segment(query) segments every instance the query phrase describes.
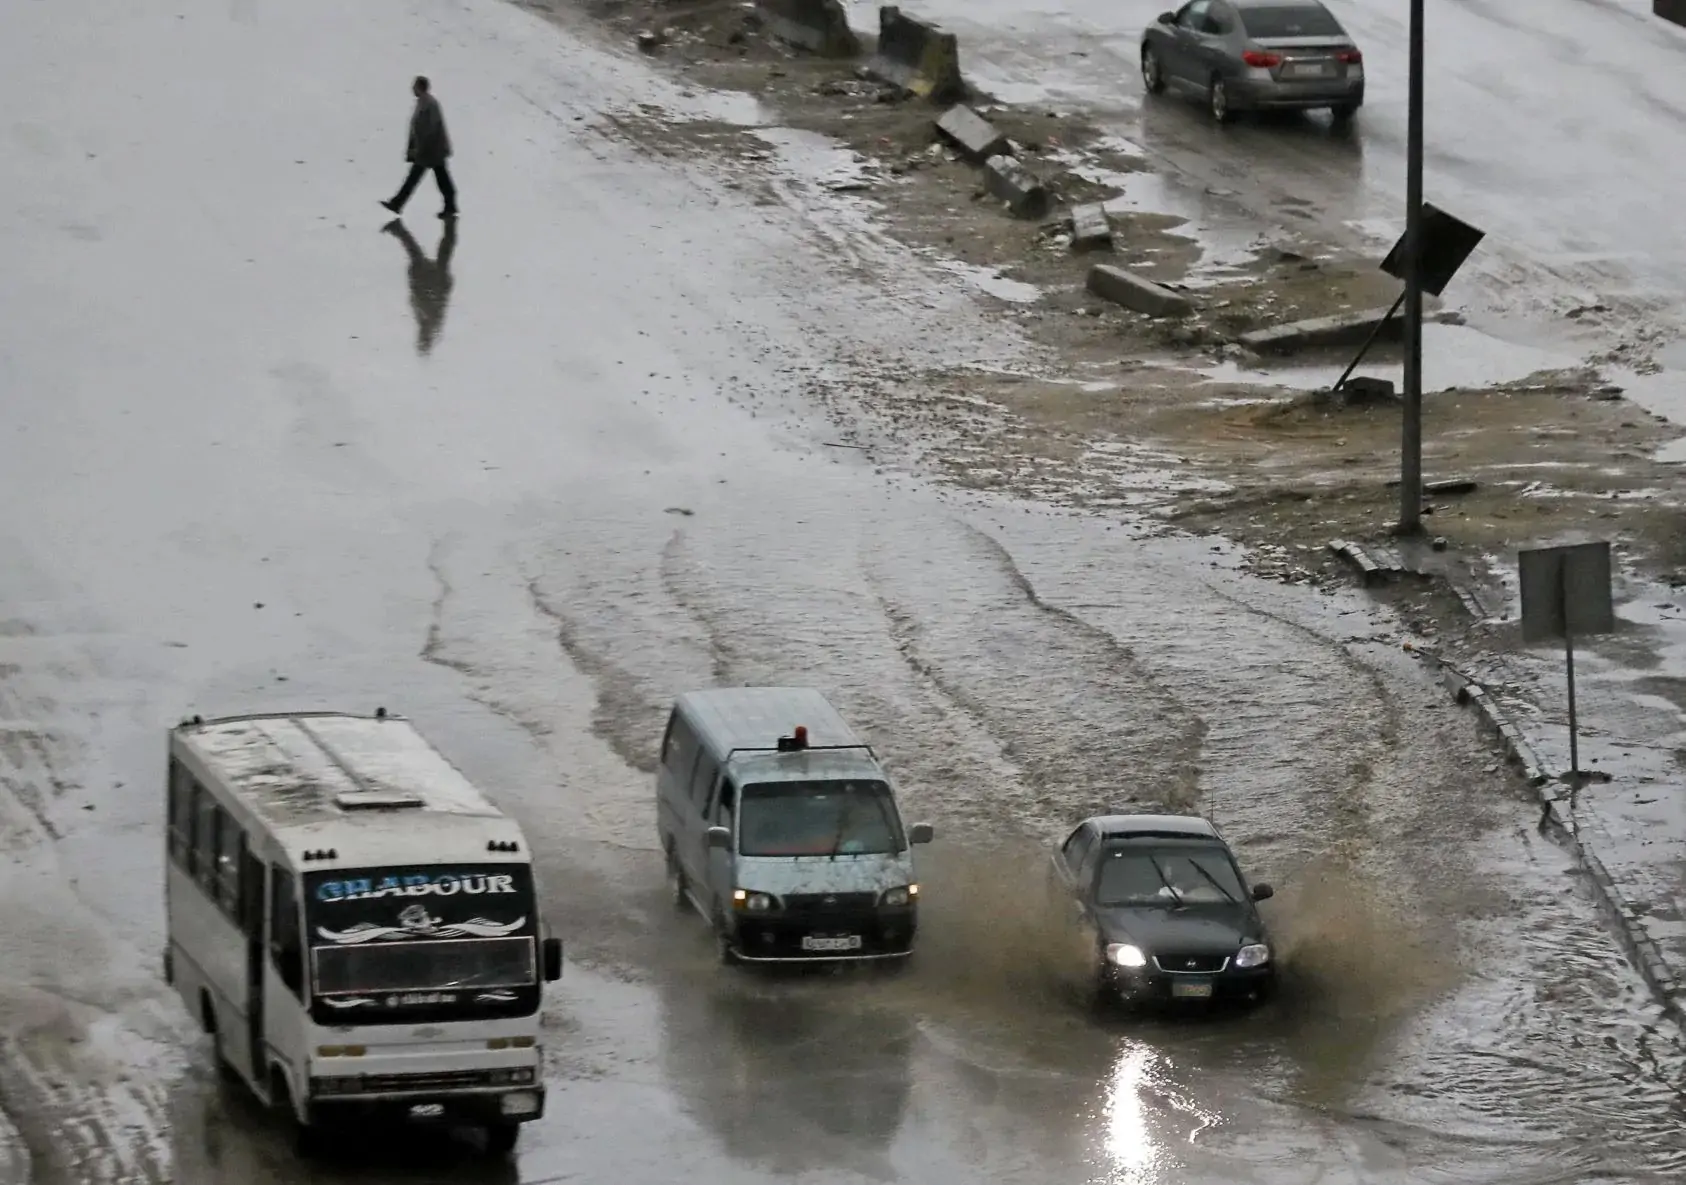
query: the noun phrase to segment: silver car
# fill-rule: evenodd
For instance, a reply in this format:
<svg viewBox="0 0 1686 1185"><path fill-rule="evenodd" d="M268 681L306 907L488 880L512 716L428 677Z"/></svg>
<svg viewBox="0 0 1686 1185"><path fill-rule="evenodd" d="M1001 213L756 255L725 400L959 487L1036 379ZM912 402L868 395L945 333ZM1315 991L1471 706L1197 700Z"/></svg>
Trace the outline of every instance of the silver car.
<svg viewBox="0 0 1686 1185"><path fill-rule="evenodd" d="M1144 83L1150 95L1170 90L1204 99L1215 121L1228 122L1240 111L1329 109L1337 121L1351 120L1364 101L1363 55L1334 16L1317 0L1192 0L1174 13L1163 13L1142 35L1141 64Z"/></svg>

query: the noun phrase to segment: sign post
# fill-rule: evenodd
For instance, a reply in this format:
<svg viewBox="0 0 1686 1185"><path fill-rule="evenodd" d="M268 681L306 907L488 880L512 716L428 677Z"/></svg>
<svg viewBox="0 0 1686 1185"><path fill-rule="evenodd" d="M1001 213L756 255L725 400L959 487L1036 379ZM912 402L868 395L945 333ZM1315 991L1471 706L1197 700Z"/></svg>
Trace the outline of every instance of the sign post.
<svg viewBox="0 0 1686 1185"><path fill-rule="evenodd" d="M1524 644L1561 639L1565 648L1570 740L1570 787L1578 789L1581 778L1578 748L1578 727L1574 665L1574 638L1613 632L1615 625L1612 590L1610 542L1602 541L1519 551L1522 632Z"/></svg>

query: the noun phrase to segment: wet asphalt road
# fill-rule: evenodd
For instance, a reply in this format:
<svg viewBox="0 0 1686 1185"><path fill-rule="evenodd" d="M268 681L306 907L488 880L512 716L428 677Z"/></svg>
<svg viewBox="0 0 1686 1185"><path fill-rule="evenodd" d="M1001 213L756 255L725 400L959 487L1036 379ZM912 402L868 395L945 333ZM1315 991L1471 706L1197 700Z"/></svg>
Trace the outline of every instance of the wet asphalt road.
<svg viewBox="0 0 1686 1185"><path fill-rule="evenodd" d="M1490 0L1428 0L1426 7L1425 198L1484 229L1489 235L1447 298L1470 309L1477 325L1516 341L1589 352L1635 346L1680 364L1686 229L1655 214L1681 185L1686 151L1686 32L1651 15L1651 0L1533 0L1523 8ZM1384 253L1402 229L1406 138L1407 6L1398 0L1325 0L1366 53L1367 101L1352 131L1332 129L1324 113L1213 127L1198 103L1145 98L1139 75L1139 35L1144 25L1178 4L1158 0L927 0L916 7L961 35L963 63L976 82L1009 101L1045 102L1055 109L1094 111L1175 184L1165 193L1155 179L1133 179L1151 203L1215 227L1250 218L1311 238ZM873 26L873 7L856 2L850 19ZM1566 321L1563 314L1601 303L1604 309Z"/></svg>
<svg viewBox="0 0 1686 1185"><path fill-rule="evenodd" d="M798 391L948 355L1008 358L1016 344L911 260L862 244L878 274L839 276L811 249L799 183L781 208L753 207L704 173L654 163L579 126L600 106L687 102L668 85L491 0L180 0L167 11L89 3L0 8L0 98L12 150L0 156L0 377L8 402L0 455L0 831L5 957L0 963L0 1095L44 1183L483 1180L1151 1182L1651 1182L1686 1172L1678 1087L1686 1055L1622 962L1571 872L1473 735L1359 603L1249 584L1208 544L1135 538L1118 525L944 495L836 449ZM452 1141L371 1141L307 1176L267 1120L214 1082L202 1043L159 981L162 728L188 712L380 704L411 715L528 827L572 962L551 1003L550 1107L509 1168L489 1169ZM883 747L912 808L940 826L926 866L925 948L907 977L761 977L713 967L705 935L663 904L648 776L664 703L677 690L715 681L818 683ZM1292 974L1282 1002L1251 1018L1182 1024L1095 1020L1066 1003L1031 888L1042 844L1080 814L1127 800L1200 806L1232 835L1250 872L1282 887L1271 910ZM426 188L406 219L421 263L373 205L397 181L408 76L433 74L456 140L465 217L444 277Z"/></svg>

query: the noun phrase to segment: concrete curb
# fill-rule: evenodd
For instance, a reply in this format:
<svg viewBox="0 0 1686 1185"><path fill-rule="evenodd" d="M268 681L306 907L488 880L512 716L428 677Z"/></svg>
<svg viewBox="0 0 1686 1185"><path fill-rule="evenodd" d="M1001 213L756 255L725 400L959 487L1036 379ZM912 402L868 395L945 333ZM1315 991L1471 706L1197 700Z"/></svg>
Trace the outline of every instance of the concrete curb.
<svg viewBox="0 0 1686 1185"><path fill-rule="evenodd" d="M1106 208L1102 202L1076 205L1071 209L1072 227L1071 249L1075 252L1103 250L1110 251L1113 246L1113 231Z"/></svg>
<svg viewBox="0 0 1686 1185"><path fill-rule="evenodd" d="M1011 155L1011 149L1007 137L985 118L969 106L961 104L950 108L934 123L938 134L972 163L980 165L996 155Z"/></svg>
<svg viewBox="0 0 1686 1185"><path fill-rule="evenodd" d="M1441 681L1458 704L1473 707L1479 720L1493 733L1507 761L1521 772L1542 807L1542 824L1551 823L1564 838L1565 845L1588 875L1600 904L1614 922L1619 940L1629 959L1670 1017L1686 1028L1686 1009L1681 1000L1682 982L1644 926L1642 913L1624 892L1594 849L1614 842L1595 817L1580 810L1559 792L1560 780L1547 769L1523 731L1481 682L1431 651L1416 652L1439 667Z"/></svg>
<svg viewBox="0 0 1686 1185"><path fill-rule="evenodd" d="M1377 340L1396 341L1402 332L1402 320L1396 317L1388 319L1389 309L1380 308L1300 321L1247 332L1240 335L1239 343L1255 352L1285 354L1312 348L1361 344L1377 326L1384 326Z"/></svg>
<svg viewBox="0 0 1686 1185"><path fill-rule="evenodd" d="M1045 217L1051 204L1049 195L1043 183L1023 164L1012 156L999 154L986 159L984 166L984 179L987 192L1006 203L1011 214L1017 218L1033 219Z"/></svg>
<svg viewBox="0 0 1686 1185"><path fill-rule="evenodd" d="M1087 291L1104 300L1153 317L1185 317L1193 311L1193 303L1189 298L1167 287L1112 265L1097 264L1090 268L1086 282Z"/></svg>

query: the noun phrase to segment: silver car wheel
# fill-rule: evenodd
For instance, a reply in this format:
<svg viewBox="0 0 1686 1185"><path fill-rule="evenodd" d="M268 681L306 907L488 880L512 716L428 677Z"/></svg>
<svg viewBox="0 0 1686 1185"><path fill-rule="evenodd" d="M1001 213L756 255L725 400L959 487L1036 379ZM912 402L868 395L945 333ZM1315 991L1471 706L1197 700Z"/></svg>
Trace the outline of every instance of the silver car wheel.
<svg viewBox="0 0 1686 1185"><path fill-rule="evenodd" d="M1227 96L1227 88L1222 78L1214 78L1211 85L1210 98L1211 113L1215 121L1220 123L1227 122L1230 114Z"/></svg>

